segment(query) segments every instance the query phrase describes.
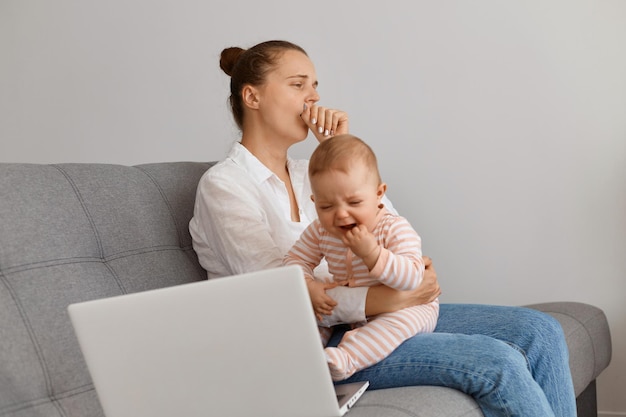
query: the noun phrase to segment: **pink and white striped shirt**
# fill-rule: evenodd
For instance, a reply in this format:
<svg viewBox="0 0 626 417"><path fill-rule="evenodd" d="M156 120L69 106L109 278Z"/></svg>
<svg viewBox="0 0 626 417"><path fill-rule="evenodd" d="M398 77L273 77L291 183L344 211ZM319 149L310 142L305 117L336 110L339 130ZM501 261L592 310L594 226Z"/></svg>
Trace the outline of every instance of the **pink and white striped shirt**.
<svg viewBox="0 0 626 417"><path fill-rule="evenodd" d="M359 257L353 255L350 249L345 246L341 240L329 234L322 226L318 219L314 220L305 230L286 256L284 264L302 266L306 279L314 279L313 270L325 256L329 266L329 272L333 275L332 280L353 287L373 286L381 283L397 290L411 290L416 288L422 281L425 269L421 250L421 238L406 219L382 209L377 217L377 222L373 232L381 248L381 253L373 269L369 271L367 267Z"/></svg>

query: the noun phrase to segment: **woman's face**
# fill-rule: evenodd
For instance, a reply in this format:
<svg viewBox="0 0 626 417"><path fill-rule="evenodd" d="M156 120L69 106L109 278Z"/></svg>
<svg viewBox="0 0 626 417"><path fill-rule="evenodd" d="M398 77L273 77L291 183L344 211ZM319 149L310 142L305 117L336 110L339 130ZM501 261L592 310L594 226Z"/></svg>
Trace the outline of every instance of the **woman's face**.
<svg viewBox="0 0 626 417"><path fill-rule="evenodd" d="M309 107L319 100L319 96L317 92L317 76L312 62L305 54L294 50L287 50L279 59L278 64L275 69L269 72L266 79L266 83L258 88L259 110L264 129L277 138L282 138L291 142L304 140L308 134L308 127L300 117L305 103Z"/></svg>

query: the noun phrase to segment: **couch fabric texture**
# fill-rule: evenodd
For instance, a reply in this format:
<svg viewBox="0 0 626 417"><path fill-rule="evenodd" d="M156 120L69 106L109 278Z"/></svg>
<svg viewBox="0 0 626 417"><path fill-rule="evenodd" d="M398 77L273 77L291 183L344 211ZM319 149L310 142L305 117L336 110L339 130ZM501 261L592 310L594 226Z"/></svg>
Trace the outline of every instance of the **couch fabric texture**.
<svg viewBox="0 0 626 417"><path fill-rule="evenodd" d="M103 414L67 314L67 306L72 303L207 279L205 273L198 263L188 231L198 180L212 163L175 162L139 165L134 167L102 164L0 164L0 417L97 417ZM589 387L595 388L594 380L609 363L611 354L610 334L604 313L596 307L583 303L558 302L531 306L555 316L563 326L570 350L570 363L577 396ZM350 413L351 417L384 416L388 417L427 416L483 416L475 402L468 396L450 389L437 387L406 387L367 392Z"/></svg>

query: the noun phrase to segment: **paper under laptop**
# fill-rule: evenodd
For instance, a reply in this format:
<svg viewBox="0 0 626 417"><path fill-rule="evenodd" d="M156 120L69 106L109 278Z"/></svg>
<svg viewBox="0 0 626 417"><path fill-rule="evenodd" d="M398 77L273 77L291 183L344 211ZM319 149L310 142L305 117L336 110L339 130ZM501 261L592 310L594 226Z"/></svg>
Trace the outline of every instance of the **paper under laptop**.
<svg viewBox="0 0 626 417"><path fill-rule="evenodd" d="M338 385L336 392L330 376L302 272L298 267L290 266L69 305L68 311L106 417L170 417L175 416L198 417L282 417L337 417L345 414L366 389L369 383Z"/></svg>

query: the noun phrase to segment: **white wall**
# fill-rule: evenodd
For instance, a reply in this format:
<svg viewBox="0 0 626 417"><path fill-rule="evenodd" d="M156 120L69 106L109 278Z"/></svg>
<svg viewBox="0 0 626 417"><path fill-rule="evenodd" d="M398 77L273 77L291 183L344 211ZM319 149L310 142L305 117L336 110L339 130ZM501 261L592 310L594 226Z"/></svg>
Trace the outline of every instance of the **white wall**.
<svg viewBox="0 0 626 417"><path fill-rule="evenodd" d="M610 368L599 378L599 410L626 415L626 308L623 303L626 287L626 2L620 0L542 0L518 2L495 0L461 0L393 2L376 7L356 0L341 2L153 0L0 0L0 162L101 162L129 164L178 160L212 160L221 158L237 135L226 106L228 78L218 68L219 51L229 45L247 46L271 38L286 38L304 46L316 64L324 103L350 112L352 131L370 142L378 154L391 199L422 235L426 253L434 257L443 289L442 301L517 304L557 300L583 301L600 306L608 315L613 334L614 356ZM312 140L295 148L294 156L306 156L314 144Z"/></svg>

